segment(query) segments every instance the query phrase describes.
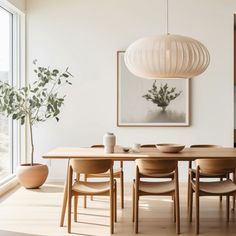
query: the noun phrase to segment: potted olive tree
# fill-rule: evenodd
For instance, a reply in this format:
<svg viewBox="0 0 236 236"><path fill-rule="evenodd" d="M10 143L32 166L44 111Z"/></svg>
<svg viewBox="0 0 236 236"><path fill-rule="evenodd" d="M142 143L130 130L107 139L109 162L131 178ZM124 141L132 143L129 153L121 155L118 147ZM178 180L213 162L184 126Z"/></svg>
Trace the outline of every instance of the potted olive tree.
<svg viewBox="0 0 236 236"><path fill-rule="evenodd" d="M34 63L35 67L34 71L38 80L24 87L18 88L15 87L6 82L0 81L0 113L13 119L19 121L21 125L28 124L29 130L29 134L31 145L31 154L30 163L20 165L17 169L17 177L22 186L29 188L38 188L45 182L48 174L48 166L42 164L34 163L34 150L33 127L36 124L40 122L44 122L50 118L55 118L58 122L59 120L58 116L61 108L64 103L65 96L60 95L59 92L60 88L65 85L71 85L70 80L72 76L67 69L61 73L58 69L52 69L44 67L37 67L37 62L35 59Z"/></svg>

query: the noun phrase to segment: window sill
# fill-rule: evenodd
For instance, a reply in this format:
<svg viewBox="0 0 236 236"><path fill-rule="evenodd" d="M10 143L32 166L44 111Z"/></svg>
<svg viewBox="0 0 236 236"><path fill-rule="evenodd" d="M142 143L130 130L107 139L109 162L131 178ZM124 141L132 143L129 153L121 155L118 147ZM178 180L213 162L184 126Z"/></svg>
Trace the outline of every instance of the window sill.
<svg viewBox="0 0 236 236"><path fill-rule="evenodd" d="M0 197L8 192L14 188L19 184L17 179L15 175L12 176L8 178L3 182L2 183L0 186Z"/></svg>

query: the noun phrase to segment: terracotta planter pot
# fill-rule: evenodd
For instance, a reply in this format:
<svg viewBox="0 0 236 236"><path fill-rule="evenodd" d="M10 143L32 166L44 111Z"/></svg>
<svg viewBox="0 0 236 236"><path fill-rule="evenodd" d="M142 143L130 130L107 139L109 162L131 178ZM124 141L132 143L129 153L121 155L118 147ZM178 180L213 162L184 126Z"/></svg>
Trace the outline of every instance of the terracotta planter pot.
<svg viewBox="0 0 236 236"><path fill-rule="evenodd" d="M43 185L47 178L48 174L48 169L47 165L35 163L34 164L32 167L30 164L21 164L17 169L16 175L21 185L25 187L26 188L32 189L33 188L38 188L42 185Z"/></svg>

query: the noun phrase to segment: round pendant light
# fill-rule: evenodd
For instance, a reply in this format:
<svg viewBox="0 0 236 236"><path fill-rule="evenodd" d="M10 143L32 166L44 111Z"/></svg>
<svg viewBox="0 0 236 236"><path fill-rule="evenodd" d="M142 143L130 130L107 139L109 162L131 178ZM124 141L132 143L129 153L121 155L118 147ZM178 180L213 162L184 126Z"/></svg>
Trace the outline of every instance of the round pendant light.
<svg viewBox="0 0 236 236"><path fill-rule="evenodd" d="M149 79L168 78L187 78L194 77L204 72L208 66L210 61L210 57L209 53L207 49L203 44L196 40L191 38L179 35L174 35L168 34L164 35L139 39L129 46L125 53L125 63L130 72L137 76Z"/></svg>
<svg viewBox="0 0 236 236"><path fill-rule="evenodd" d="M167 34L158 36L150 37L143 38L136 41L129 46L125 53L125 63L130 72L139 77L150 79L187 78L191 78L199 75L204 72L207 68L209 64L210 60L210 55L206 47L200 42L192 38L184 36L178 35L173 35L168 33L168 0L167 1Z"/></svg>

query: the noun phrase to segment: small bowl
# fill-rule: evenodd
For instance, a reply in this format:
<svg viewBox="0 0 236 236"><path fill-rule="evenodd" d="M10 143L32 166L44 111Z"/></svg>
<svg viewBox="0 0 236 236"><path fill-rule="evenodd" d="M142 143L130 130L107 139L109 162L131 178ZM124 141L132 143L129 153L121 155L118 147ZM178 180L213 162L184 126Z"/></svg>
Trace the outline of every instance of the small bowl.
<svg viewBox="0 0 236 236"><path fill-rule="evenodd" d="M130 147L122 147L123 152L127 153L132 149Z"/></svg>
<svg viewBox="0 0 236 236"><path fill-rule="evenodd" d="M156 148L161 152L166 153L177 153L181 151L185 148L185 145L177 144L166 144L162 143L164 144L156 144Z"/></svg>

